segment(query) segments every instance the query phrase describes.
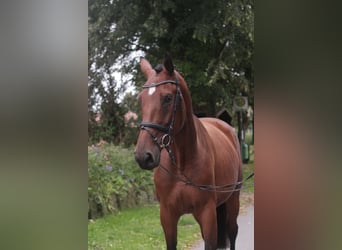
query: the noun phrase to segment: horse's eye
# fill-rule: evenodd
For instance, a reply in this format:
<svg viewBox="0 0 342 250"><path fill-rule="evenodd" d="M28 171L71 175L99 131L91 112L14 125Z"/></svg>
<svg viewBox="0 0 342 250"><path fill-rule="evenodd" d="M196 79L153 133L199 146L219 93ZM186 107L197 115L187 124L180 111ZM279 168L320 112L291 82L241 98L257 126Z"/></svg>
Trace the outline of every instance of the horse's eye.
<svg viewBox="0 0 342 250"><path fill-rule="evenodd" d="M167 94L167 95L163 97L163 104L169 104L170 103L172 99L172 95L171 94Z"/></svg>

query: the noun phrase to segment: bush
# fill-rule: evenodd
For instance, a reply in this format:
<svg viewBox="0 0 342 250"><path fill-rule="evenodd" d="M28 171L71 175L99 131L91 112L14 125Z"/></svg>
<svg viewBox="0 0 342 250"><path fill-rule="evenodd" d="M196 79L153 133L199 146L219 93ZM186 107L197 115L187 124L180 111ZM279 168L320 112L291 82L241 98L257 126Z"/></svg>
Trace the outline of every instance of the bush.
<svg viewBox="0 0 342 250"><path fill-rule="evenodd" d="M141 170L135 162L133 155L133 148L124 148L110 144L106 144L99 146L94 146L88 147L88 218L95 218L125 208L132 207L154 201L152 172Z"/></svg>

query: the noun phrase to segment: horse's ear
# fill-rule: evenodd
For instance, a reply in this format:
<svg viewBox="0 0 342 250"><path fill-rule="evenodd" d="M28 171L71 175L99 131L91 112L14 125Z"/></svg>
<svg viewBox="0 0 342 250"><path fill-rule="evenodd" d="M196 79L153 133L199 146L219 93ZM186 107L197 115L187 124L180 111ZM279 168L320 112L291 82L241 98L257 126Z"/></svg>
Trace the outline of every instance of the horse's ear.
<svg viewBox="0 0 342 250"><path fill-rule="evenodd" d="M174 71L174 67L171 57L169 53L166 53L164 58L164 62L163 64L166 70L168 71L169 75L172 75Z"/></svg>
<svg viewBox="0 0 342 250"><path fill-rule="evenodd" d="M147 80L153 71L151 64L143 57L140 57L140 67L143 74L144 74L146 78Z"/></svg>

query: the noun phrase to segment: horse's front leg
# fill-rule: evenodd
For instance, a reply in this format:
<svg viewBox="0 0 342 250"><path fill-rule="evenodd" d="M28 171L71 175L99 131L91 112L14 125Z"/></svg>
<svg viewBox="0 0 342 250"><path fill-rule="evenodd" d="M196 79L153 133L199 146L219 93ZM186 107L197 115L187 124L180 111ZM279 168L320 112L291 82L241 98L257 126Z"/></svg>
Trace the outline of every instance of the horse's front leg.
<svg viewBox="0 0 342 250"><path fill-rule="evenodd" d="M164 230L165 238L167 246L167 250L176 250L177 244L177 226L180 215L171 209L167 207L164 205L160 204L160 218L163 229Z"/></svg>
<svg viewBox="0 0 342 250"><path fill-rule="evenodd" d="M216 211L216 207L215 203L211 203L213 204L208 204L204 207L198 210L194 213L194 216L201 228L202 235L205 245L205 250L216 250L217 248L217 224Z"/></svg>

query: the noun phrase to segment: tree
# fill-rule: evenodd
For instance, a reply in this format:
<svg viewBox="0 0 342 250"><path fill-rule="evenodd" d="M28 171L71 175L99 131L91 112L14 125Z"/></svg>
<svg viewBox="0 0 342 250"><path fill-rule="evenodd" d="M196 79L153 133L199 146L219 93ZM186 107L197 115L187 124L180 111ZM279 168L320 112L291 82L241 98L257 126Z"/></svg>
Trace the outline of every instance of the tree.
<svg viewBox="0 0 342 250"><path fill-rule="evenodd" d="M132 73L132 81L137 83L137 87L145 81L137 69L137 59L132 56L133 52L142 51L151 63L159 64L166 51L170 52L173 57L177 70L182 73L189 86L193 100L195 112L203 112L213 117L220 108L227 107L231 110L233 97L241 93L248 96L250 104L254 106L253 83L253 64L254 44L253 39L254 3L250 0L213 0L209 1L191 0L114 0L110 1L98 0L89 0L89 62L91 92L101 84L101 80L91 81L97 78L101 79L115 69L113 65L120 64L121 73Z"/></svg>

